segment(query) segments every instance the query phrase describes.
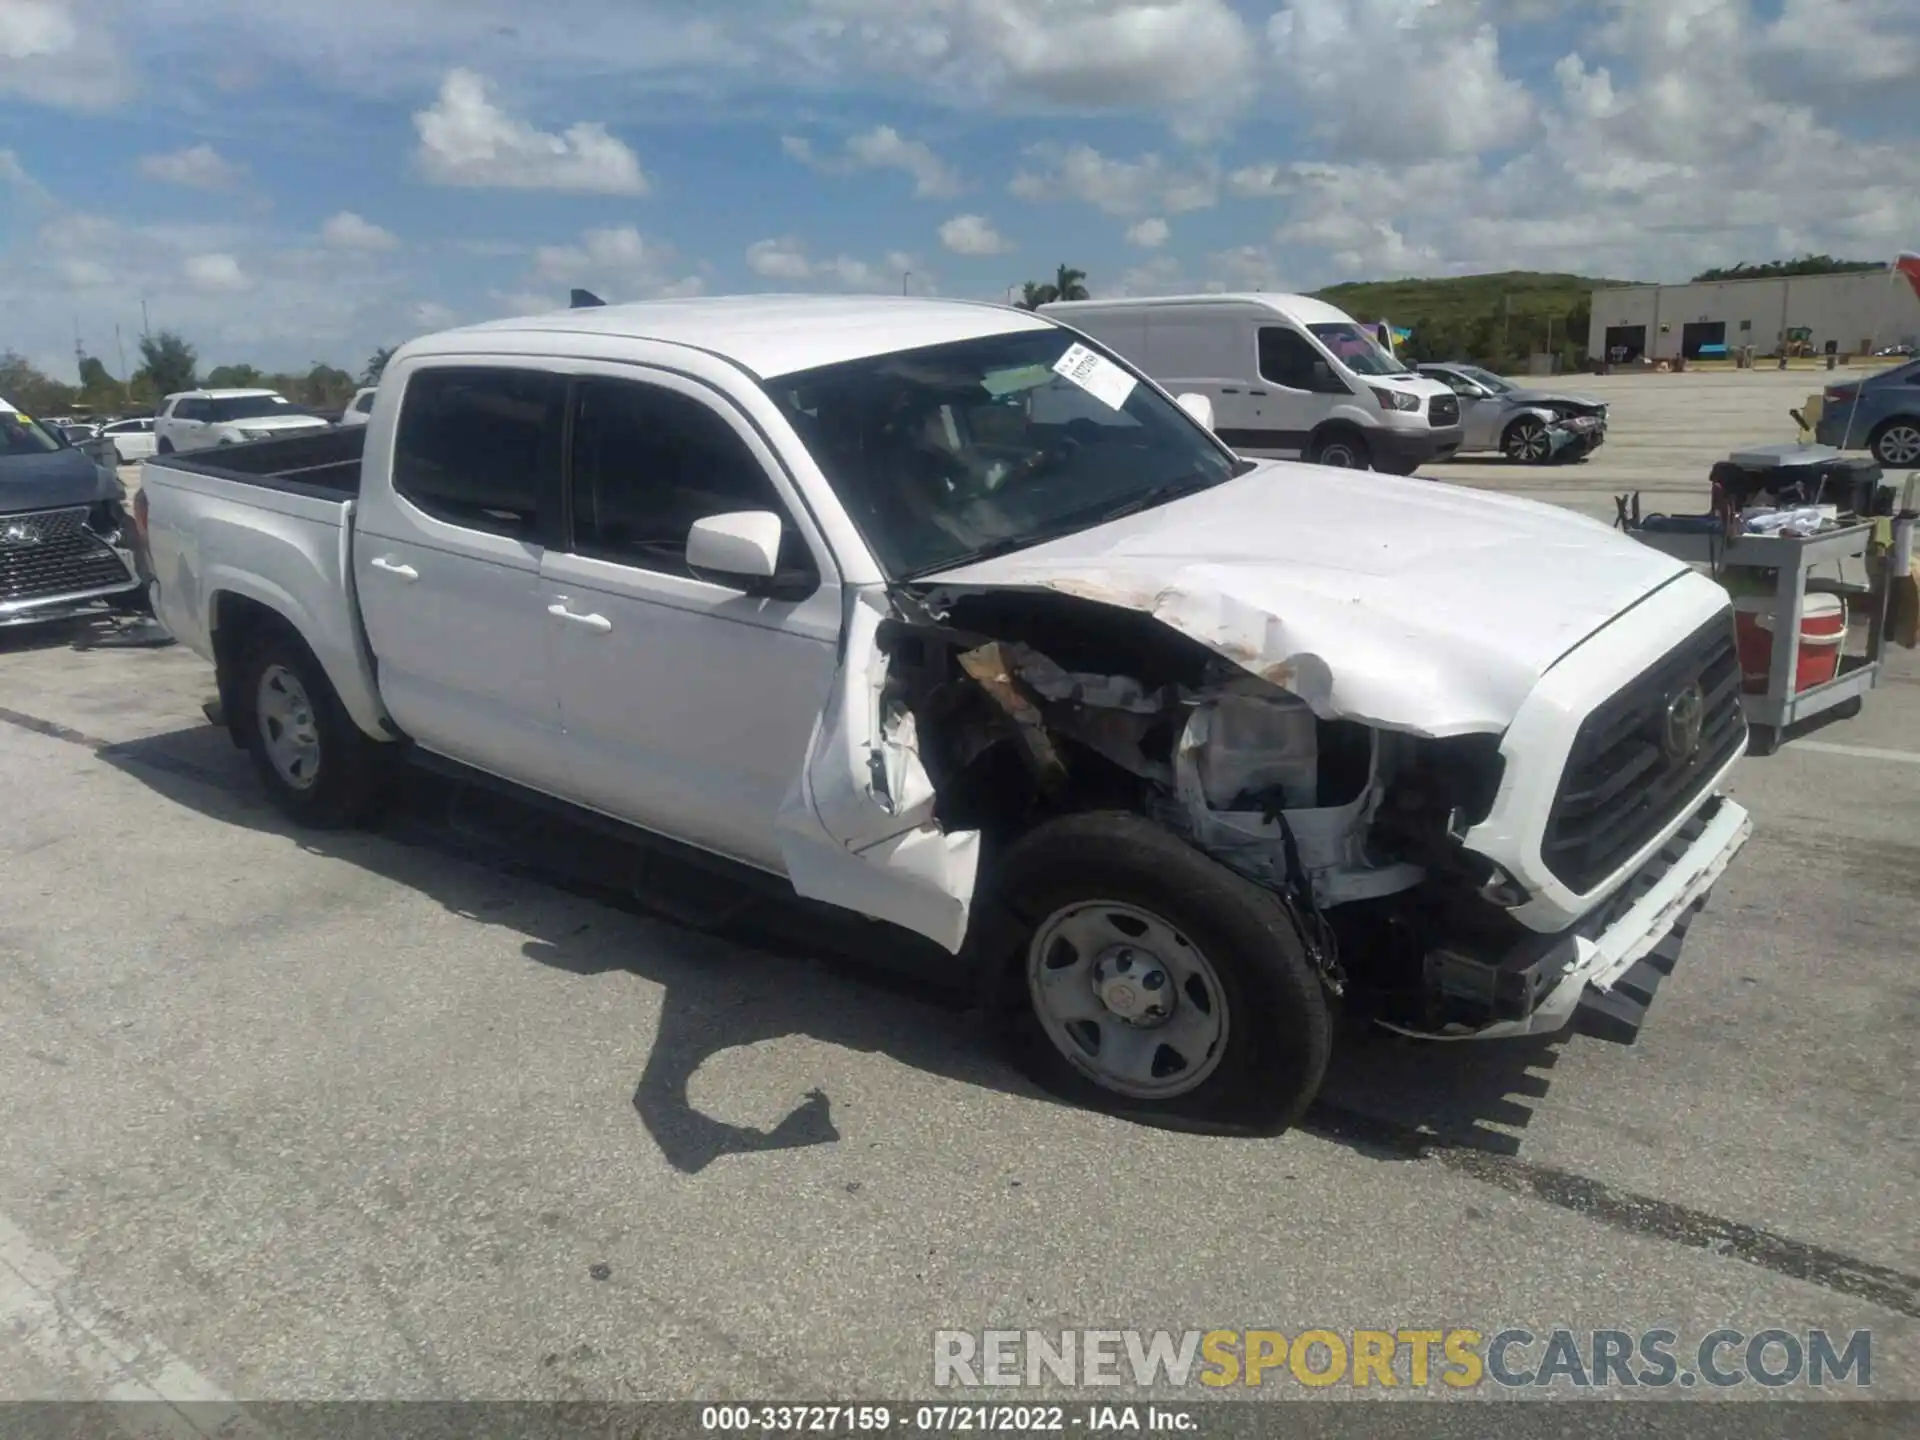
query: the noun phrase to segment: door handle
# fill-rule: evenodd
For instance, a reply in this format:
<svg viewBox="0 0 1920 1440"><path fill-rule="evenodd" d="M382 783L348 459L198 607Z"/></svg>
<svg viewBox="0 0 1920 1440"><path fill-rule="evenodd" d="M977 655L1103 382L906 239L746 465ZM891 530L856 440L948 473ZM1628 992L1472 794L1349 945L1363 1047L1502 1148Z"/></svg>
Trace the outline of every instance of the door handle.
<svg viewBox="0 0 1920 1440"><path fill-rule="evenodd" d="M374 557L370 563L373 568L394 575L408 582L416 581L420 576L414 567L396 562L386 557Z"/></svg>
<svg viewBox="0 0 1920 1440"><path fill-rule="evenodd" d="M602 615L596 614L583 615L573 612L563 603L558 603L548 607L548 613L557 618L580 625L597 633L605 634L611 631L613 627L612 622Z"/></svg>
<svg viewBox="0 0 1920 1440"><path fill-rule="evenodd" d="M1242 392L1236 387L1221 387L1221 394L1229 394L1236 395Z"/></svg>
<svg viewBox="0 0 1920 1440"><path fill-rule="evenodd" d="M1263 389L1250 389L1247 393L1251 396L1266 397L1269 392Z"/></svg>

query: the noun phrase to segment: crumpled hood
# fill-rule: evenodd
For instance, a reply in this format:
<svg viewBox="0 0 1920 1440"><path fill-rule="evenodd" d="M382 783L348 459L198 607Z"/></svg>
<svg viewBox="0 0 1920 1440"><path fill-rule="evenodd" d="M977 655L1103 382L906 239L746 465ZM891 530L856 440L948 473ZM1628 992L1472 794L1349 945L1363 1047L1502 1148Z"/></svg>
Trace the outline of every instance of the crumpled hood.
<svg viewBox="0 0 1920 1440"><path fill-rule="evenodd" d="M1598 408L1608 403L1597 396L1575 394L1556 390L1520 389L1506 393L1502 398L1511 403L1526 405L1552 404L1557 403Z"/></svg>
<svg viewBox="0 0 1920 1440"><path fill-rule="evenodd" d="M80 449L65 449L39 454L0 456L0 515L68 506L88 505L120 496L117 482Z"/></svg>
<svg viewBox="0 0 1920 1440"><path fill-rule="evenodd" d="M1503 730L1544 673L1571 648L1689 567L1614 531L1601 521L1546 504L1424 481L1285 462L1271 462L1207 491L1067 537L929 577L933 603L985 589L1045 589L1148 613L1247 669L1301 696L1324 718L1345 718L1435 737Z"/></svg>

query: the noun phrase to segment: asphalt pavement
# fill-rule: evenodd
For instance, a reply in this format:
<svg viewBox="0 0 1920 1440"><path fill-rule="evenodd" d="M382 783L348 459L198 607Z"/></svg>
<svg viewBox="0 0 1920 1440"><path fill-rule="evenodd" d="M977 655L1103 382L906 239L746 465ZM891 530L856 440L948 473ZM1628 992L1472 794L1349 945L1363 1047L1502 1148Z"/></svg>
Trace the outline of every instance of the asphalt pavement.
<svg viewBox="0 0 1920 1440"><path fill-rule="evenodd" d="M1381 1037L1345 1049L1307 1126L1275 1141L1163 1134L1069 1109L1035 1092L991 1055L970 1017L936 987L772 923L742 939L701 935L510 861L481 833L408 810L377 834L295 833L264 804L242 755L201 715L211 672L184 650L78 651L61 635L0 641L0 1385L0 1398L433 1399L895 1398L930 1394L934 1331L953 1329L1611 1329L1872 1331L1872 1399L1920 1399L1920 970L1920 658L1903 651L1863 714L1743 764L1735 788L1758 830L1700 919L1637 1044L1427 1045ZM1588 465L1533 472L1460 463L1433 473L1593 507L1637 475L1678 507L1702 504L1706 466L1804 396L1805 375L1615 378L1615 439ZM1682 440L1662 439L1685 414L1719 417Z"/></svg>

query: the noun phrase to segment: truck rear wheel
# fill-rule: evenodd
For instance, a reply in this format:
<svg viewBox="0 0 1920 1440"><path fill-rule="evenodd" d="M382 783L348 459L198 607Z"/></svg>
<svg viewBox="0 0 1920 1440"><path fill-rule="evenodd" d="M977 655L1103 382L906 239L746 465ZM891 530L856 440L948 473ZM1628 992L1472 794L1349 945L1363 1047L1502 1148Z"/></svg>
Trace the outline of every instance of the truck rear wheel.
<svg viewBox="0 0 1920 1440"><path fill-rule="evenodd" d="M1017 1065L1045 1089L1069 1101L1158 1127L1216 1133L1279 1134L1295 1122L1316 1094L1328 1060L1331 1030L1328 1000L1290 913L1278 899L1136 814L1073 814L1041 825L1013 845L998 868L987 961L995 967L995 1009Z"/></svg>
<svg viewBox="0 0 1920 1440"><path fill-rule="evenodd" d="M342 828L362 823L374 813L386 758L379 744L365 735L346 712L323 669L299 636L277 625L262 630L249 645L242 660L237 693L245 712L239 717L245 743L265 787L278 808L303 825L315 828Z"/></svg>

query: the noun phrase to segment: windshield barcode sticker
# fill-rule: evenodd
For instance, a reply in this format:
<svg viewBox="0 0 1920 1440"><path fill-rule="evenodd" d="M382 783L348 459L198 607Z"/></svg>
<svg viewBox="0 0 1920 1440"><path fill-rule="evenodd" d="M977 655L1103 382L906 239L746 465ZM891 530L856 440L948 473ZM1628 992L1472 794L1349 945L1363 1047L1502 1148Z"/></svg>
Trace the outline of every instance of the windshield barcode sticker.
<svg viewBox="0 0 1920 1440"><path fill-rule="evenodd" d="M1070 346L1053 367L1054 371L1070 382L1084 390L1112 410L1121 411L1137 385L1136 379L1104 357L1076 342Z"/></svg>

